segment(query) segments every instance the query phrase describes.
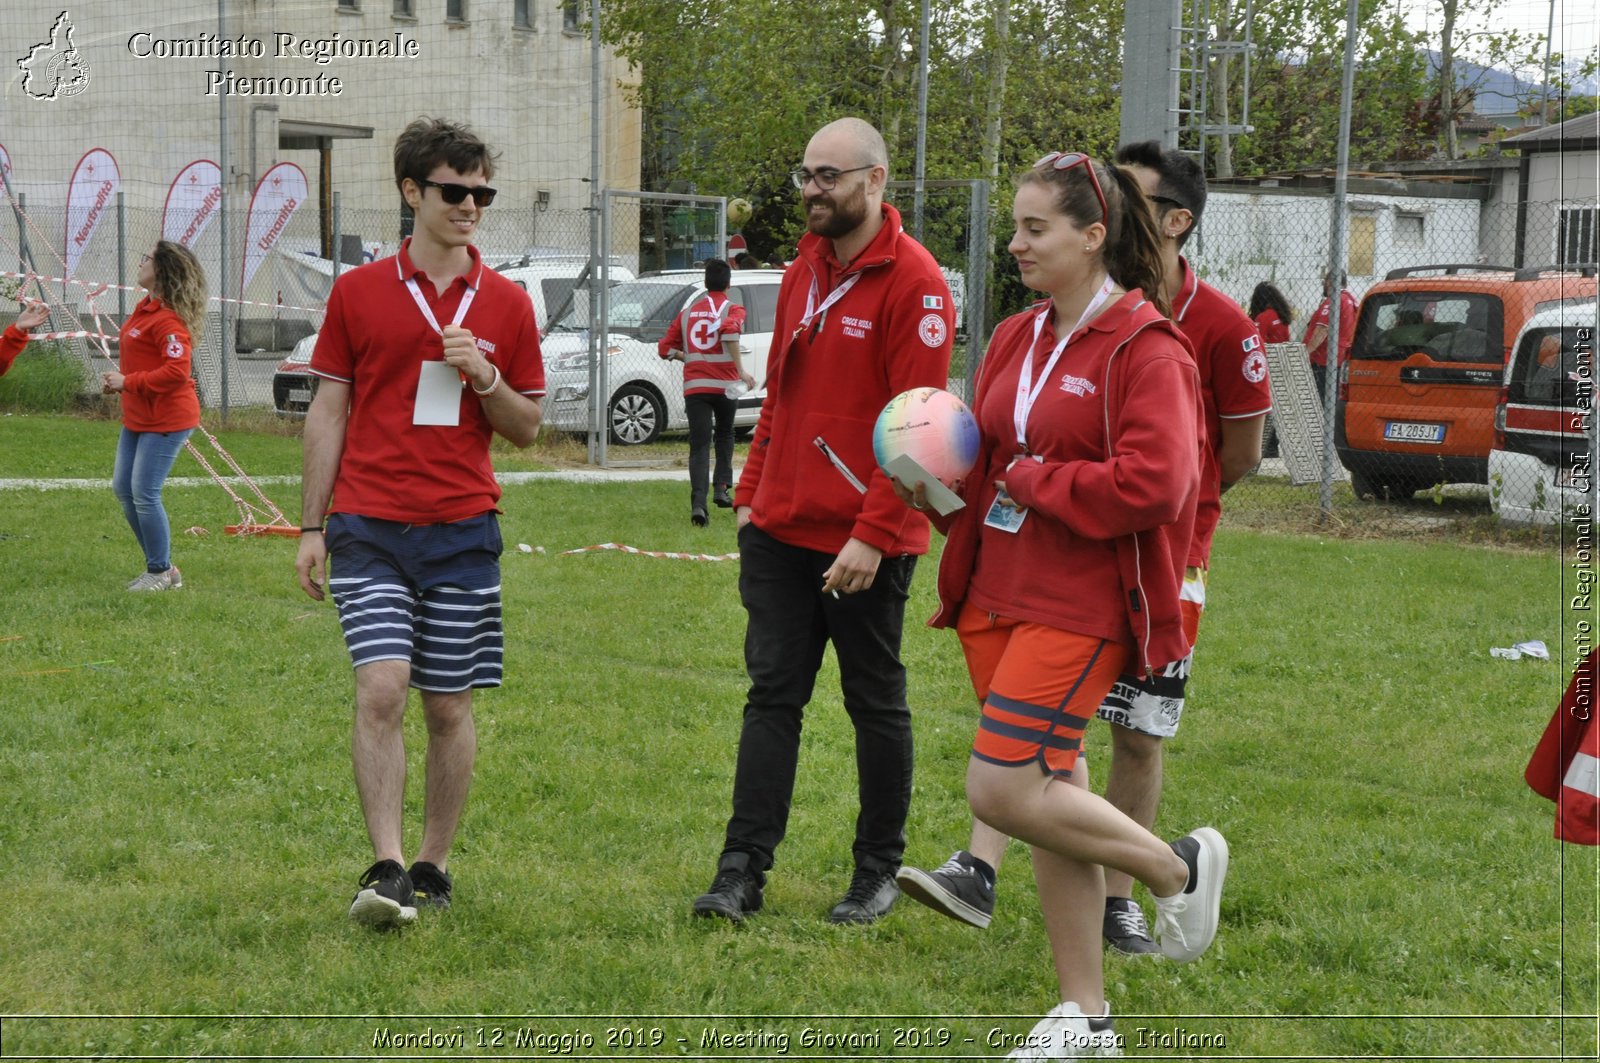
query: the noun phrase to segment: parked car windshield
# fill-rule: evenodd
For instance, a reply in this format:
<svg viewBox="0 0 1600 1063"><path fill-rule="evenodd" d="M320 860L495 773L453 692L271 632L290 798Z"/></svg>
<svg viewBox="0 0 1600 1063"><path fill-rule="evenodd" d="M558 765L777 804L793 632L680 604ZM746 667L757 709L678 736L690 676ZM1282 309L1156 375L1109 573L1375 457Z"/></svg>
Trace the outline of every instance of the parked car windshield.
<svg viewBox="0 0 1600 1063"><path fill-rule="evenodd" d="M638 281L621 283L609 291L609 332L632 337L644 342L656 343L664 336L673 318L696 288L694 284L682 285ZM552 331L582 331L589 326L589 315L586 307L581 311L575 306L552 326Z"/></svg>
<svg viewBox="0 0 1600 1063"><path fill-rule="evenodd" d="M1470 292L1405 291L1369 295L1364 305L1351 355L1352 359L1399 360L1419 352L1440 361L1501 363L1503 352L1503 307L1498 297Z"/></svg>

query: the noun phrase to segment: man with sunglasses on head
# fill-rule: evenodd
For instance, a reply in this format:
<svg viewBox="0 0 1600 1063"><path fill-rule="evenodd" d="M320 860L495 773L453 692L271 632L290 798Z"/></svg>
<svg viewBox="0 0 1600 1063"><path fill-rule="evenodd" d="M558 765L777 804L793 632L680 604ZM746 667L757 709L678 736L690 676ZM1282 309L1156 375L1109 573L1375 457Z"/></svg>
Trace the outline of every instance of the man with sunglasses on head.
<svg viewBox="0 0 1600 1063"><path fill-rule="evenodd" d="M501 685L503 649L499 570L498 486L488 456L493 433L526 447L539 433L544 376L535 321L526 292L484 265L471 241L484 211L494 200L492 155L485 143L461 125L422 117L405 127L394 147L395 183L416 224L396 255L348 271L334 284L310 367L320 382L304 426L303 517L296 567L301 587L316 601L331 589L355 672L354 774L375 862L363 875L348 914L358 923L385 928L414 921L418 907L448 908L453 887L446 863L470 784L476 747L472 690ZM428 733L423 830L413 864L405 866L402 820L406 764L402 725L411 687L419 690Z"/></svg>
<svg viewBox="0 0 1600 1063"><path fill-rule="evenodd" d="M1201 452L1201 486L1180 601L1190 655L1156 668L1151 676L1122 675L1097 711L1111 725L1112 747L1105 799L1148 831L1154 826L1163 783L1163 740L1177 733L1205 596L1212 537L1221 515L1221 495L1260 463L1263 426L1271 401L1264 350L1255 324L1231 298L1198 278L1180 252L1203 215L1207 193L1204 172L1192 157L1148 140L1121 146L1114 161L1131 171L1155 209L1164 268L1164 286L1174 322L1195 355L1204 410L1206 443ZM899 875L906 894L944 914L980 928L989 926L995 902L995 877L1010 838L975 819L969 846L933 872L907 866ZM1126 873L1107 869L1103 936L1108 947L1132 955L1160 954Z"/></svg>
<svg viewBox="0 0 1600 1063"><path fill-rule="evenodd" d="M741 559L740 593L748 615L745 652L749 681L733 787L733 808L714 880L692 904L695 914L738 921L762 907L767 873L786 831L798 759L802 717L829 641L835 649L846 710L854 727L860 810L855 826L852 881L828 919L841 924L871 923L887 913L899 895L894 879L903 854L912 783L912 733L900 647L905 605L917 557L929 548L929 521L901 503L872 456L875 419L892 396L919 386L945 387L954 328L953 304L947 284L931 254L902 230L899 212L883 202L889 162L880 132L861 119L843 117L814 134L792 178L805 203L807 229L780 288L764 405L734 497Z"/></svg>

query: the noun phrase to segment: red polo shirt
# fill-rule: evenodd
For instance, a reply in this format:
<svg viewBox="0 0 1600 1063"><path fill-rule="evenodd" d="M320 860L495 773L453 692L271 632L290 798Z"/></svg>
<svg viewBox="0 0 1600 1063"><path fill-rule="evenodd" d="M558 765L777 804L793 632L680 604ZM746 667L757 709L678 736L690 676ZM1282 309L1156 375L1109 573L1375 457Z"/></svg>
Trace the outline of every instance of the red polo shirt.
<svg viewBox="0 0 1600 1063"><path fill-rule="evenodd" d="M1221 516L1219 461L1222 421L1263 416L1272 408L1264 348L1255 324L1231 298L1200 279L1181 257L1184 280L1173 302L1173 319L1192 347L1200 379L1207 445L1204 449L1201 490L1187 564L1198 567L1207 567L1214 533Z"/></svg>
<svg viewBox="0 0 1600 1063"><path fill-rule="evenodd" d="M545 381L536 325L527 294L495 271L484 268L476 248L468 247L473 267L439 294L402 245L398 254L345 272L333 285L309 372L351 385L349 417L330 510L408 523L440 523L464 519L495 509L500 493L488 454L493 429L476 394L462 386L458 426L413 425L421 362L443 360L442 337L425 318L405 281L412 278L440 326L450 325L469 288L477 288L461 326L472 333L482 354L502 372L502 384L532 398L544 395Z"/></svg>

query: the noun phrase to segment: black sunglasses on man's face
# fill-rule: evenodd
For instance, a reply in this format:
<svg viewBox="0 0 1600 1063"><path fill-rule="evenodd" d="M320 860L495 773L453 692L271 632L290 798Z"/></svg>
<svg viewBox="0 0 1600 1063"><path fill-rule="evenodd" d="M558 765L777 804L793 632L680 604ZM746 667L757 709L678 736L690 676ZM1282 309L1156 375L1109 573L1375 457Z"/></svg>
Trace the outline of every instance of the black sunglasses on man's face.
<svg viewBox="0 0 1600 1063"><path fill-rule="evenodd" d="M449 205L459 205L470 195L475 205L480 208L488 207L494 200L498 190L488 186L469 186L458 183L446 182L437 182L423 178L418 183L425 193L427 187L434 187L440 190L442 200Z"/></svg>

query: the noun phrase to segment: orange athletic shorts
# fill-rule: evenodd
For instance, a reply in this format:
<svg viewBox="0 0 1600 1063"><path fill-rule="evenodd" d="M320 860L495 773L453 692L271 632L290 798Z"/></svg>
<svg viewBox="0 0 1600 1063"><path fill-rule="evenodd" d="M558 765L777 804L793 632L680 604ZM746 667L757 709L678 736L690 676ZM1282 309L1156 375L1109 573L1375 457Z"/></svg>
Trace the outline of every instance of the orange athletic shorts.
<svg viewBox="0 0 1600 1063"><path fill-rule="evenodd" d="M1045 771L1064 778L1072 773L1085 731L1131 654L1121 643L995 615L969 605L962 608L956 627L982 713L972 755L991 763L1012 766L1035 762Z"/></svg>

